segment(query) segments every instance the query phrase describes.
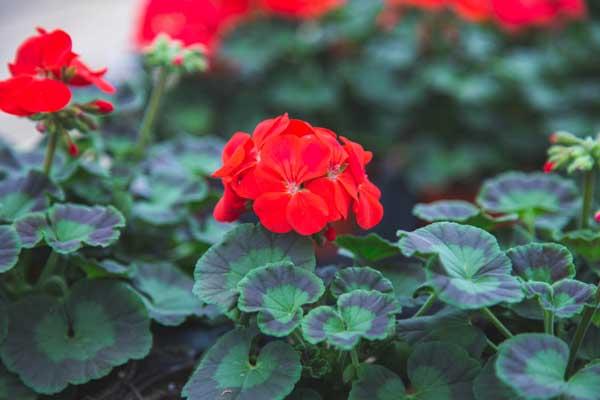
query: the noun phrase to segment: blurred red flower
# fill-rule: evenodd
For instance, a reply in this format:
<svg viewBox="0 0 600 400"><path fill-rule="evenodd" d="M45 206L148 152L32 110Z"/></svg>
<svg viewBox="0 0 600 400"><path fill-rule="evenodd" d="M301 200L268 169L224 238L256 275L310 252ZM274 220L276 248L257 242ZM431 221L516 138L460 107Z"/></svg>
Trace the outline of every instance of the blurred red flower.
<svg viewBox="0 0 600 400"><path fill-rule="evenodd" d="M237 219L250 205L263 225L272 232L283 233L294 231L303 235L310 235L327 229L329 223L348 218L351 210L355 213L357 222L362 228L369 229L378 224L383 216L383 208L379 201L381 195L379 189L368 180L365 168L373 156L358 144L342 137L343 145L339 142L336 134L324 128L313 127L305 121L290 119L286 114L281 116L261 122L251 135L241 132L235 133L223 150L223 166L212 175L221 179L226 189L214 211L214 217L220 221L229 222Z"/></svg>
<svg viewBox="0 0 600 400"><path fill-rule="evenodd" d="M216 49L224 33L242 18L250 12L250 0L144 0L142 5L135 38L136 45L140 48L150 45L159 34L166 34L173 39L181 41L186 46L197 44L205 45L210 54Z"/></svg>
<svg viewBox="0 0 600 400"><path fill-rule="evenodd" d="M38 29L38 34L31 37L24 41L18 49L14 61L8 65L12 77L4 81L0 81L0 110L18 116L28 116L42 112L56 112L66 107L71 98L71 91L67 85L80 86L95 85L102 90L108 93L114 93L115 89L103 79L106 69L94 72L85 65L72 50L72 40L66 32L59 30L48 32L42 29Z"/></svg>
<svg viewBox="0 0 600 400"><path fill-rule="evenodd" d="M587 11L585 1L583 0L490 0L495 18L501 26L512 30L532 26L540 26L549 25L567 19L580 19L586 16Z"/></svg>
<svg viewBox="0 0 600 400"><path fill-rule="evenodd" d="M312 19L317 18L345 4L347 0L259 0L260 7L264 10L272 13L294 18L303 19Z"/></svg>

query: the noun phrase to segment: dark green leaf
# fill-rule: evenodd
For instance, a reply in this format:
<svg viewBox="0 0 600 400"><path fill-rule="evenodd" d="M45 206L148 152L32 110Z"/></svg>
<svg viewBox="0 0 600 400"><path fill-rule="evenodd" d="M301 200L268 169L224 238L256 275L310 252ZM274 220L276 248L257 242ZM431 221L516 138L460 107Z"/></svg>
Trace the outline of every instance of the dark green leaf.
<svg viewBox="0 0 600 400"><path fill-rule="evenodd" d="M10 178L0 182L0 219L10 222L31 212L45 210L49 205L49 195L59 200L64 200L64 192L41 172L34 170L30 170L25 176L21 177Z"/></svg>
<svg viewBox="0 0 600 400"><path fill-rule="evenodd" d="M331 293L336 297L344 293L347 293L358 289L378 291L385 294L393 293L394 288L391 282L378 271L369 267L350 267L338 271L331 285Z"/></svg>
<svg viewBox="0 0 600 400"><path fill-rule="evenodd" d="M573 278L575 275L575 268L572 255L564 246L552 243L532 243L525 245L512 248L505 254L512 260L513 271L527 281L545 282L551 284L565 278Z"/></svg>
<svg viewBox="0 0 600 400"><path fill-rule="evenodd" d="M21 251L21 242L19 236L16 231L12 226L0 226L0 273L5 272L13 268L16 264L18 260L18 257Z"/></svg>
<svg viewBox="0 0 600 400"><path fill-rule="evenodd" d="M336 240L336 244L342 249L346 250L352 254L358 259L373 263L384 259L390 257L400 254L400 251L397 246L376 234L372 233L365 236L340 235Z"/></svg>

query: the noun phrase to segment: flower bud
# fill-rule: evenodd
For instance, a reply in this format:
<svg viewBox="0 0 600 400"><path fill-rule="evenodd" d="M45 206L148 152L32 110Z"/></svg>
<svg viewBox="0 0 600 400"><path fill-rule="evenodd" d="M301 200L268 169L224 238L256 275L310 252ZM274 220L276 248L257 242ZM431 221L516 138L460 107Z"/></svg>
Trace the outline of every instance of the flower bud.
<svg viewBox="0 0 600 400"><path fill-rule="evenodd" d="M336 240L337 235L335 229L331 226L329 226L326 230L324 234L325 238L330 242L332 242Z"/></svg>
<svg viewBox="0 0 600 400"><path fill-rule="evenodd" d="M38 122L36 125L36 129L39 133L43 134L46 133L47 129L45 122Z"/></svg>
<svg viewBox="0 0 600 400"><path fill-rule="evenodd" d="M112 103L104 100L99 99L91 103L96 109L98 113L103 114L108 114L114 111L114 107Z"/></svg>
<svg viewBox="0 0 600 400"><path fill-rule="evenodd" d="M600 209L599 211L596 211L595 215L594 213L594 218L595 222L600 223Z"/></svg>
<svg viewBox="0 0 600 400"><path fill-rule="evenodd" d="M70 142L68 146L68 150L70 155L73 157L75 157L79 155L79 149L77 145L75 143L71 142Z"/></svg>
<svg viewBox="0 0 600 400"><path fill-rule="evenodd" d="M548 161L544 164L543 169L544 173L546 173L547 174L552 172L556 166L556 165L554 162Z"/></svg>

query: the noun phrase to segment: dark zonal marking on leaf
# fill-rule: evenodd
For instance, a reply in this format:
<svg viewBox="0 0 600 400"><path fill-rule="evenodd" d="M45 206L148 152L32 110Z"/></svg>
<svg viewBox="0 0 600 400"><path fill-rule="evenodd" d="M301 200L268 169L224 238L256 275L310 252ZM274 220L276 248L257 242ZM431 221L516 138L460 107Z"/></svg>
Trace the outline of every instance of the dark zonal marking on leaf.
<svg viewBox="0 0 600 400"><path fill-rule="evenodd" d="M292 233L283 235L272 234L261 227L253 224L244 224L235 228L226 234L221 242L213 246L198 260L194 274L195 278L194 293L204 302L217 305L222 311L226 311L235 305L239 291L237 286L239 282L250 271L270 264L284 262L291 262L297 267L313 271L315 267L315 259L313 245L310 239Z"/></svg>
<svg viewBox="0 0 600 400"><path fill-rule="evenodd" d="M362 289L365 290L372 290L387 294L394 293L394 288L391 282L378 271L369 267L350 267L338 271L331 285L331 293L336 297L344 293L348 293L354 290Z"/></svg>
<svg viewBox="0 0 600 400"><path fill-rule="evenodd" d="M350 252L356 257L365 261L374 263L381 260L400 254L400 250L392 243L376 234L372 233L365 236L340 235L336 240L336 244L341 248Z"/></svg>
<svg viewBox="0 0 600 400"><path fill-rule="evenodd" d="M14 267L18 261L18 257L21 251L21 245L19 236L16 231L12 226L0 226L0 273L6 272Z"/></svg>
<svg viewBox="0 0 600 400"><path fill-rule="evenodd" d="M9 333L0 350L0 356L8 369L18 374L25 383L40 393L51 394L61 391L69 384L81 384L105 376L116 366L121 365L132 359L141 359L149 353L152 343L149 327L150 323L145 307L140 298L124 283L104 280L82 280L73 287L63 303L47 295L28 296L10 306L9 313Z"/></svg>
<svg viewBox="0 0 600 400"><path fill-rule="evenodd" d="M464 222L471 218L475 217L480 214L480 210L473 204L465 201L457 200L444 200L425 204L425 203L417 204L413 209L413 214L417 217L428 222L450 221L459 222Z"/></svg>
<svg viewBox="0 0 600 400"><path fill-rule="evenodd" d="M34 248L43 238L43 230L47 225L46 217L44 213L31 213L15 221L14 224L16 230L20 238L21 243L24 248Z"/></svg>
<svg viewBox="0 0 600 400"><path fill-rule="evenodd" d="M580 313L585 305L595 292L595 287L586 283L570 279L564 279L552 285L542 282L530 282L525 284L528 295L537 297L542 308L553 313L557 318L570 318Z"/></svg>
<svg viewBox="0 0 600 400"><path fill-rule="evenodd" d="M42 211L46 209L49 205L48 195L60 200L64 200L64 194L62 190L49 179L46 175L39 171L31 170L26 176L20 177L10 178L0 182L0 218L6 221L10 222L31 212Z"/></svg>
<svg viewBox="0 0 600 400"><path fill-rule="evenodd" d="M553 243L534 243L515 247L508 250L506 254L512 260L513 271L527 281L532 281L545 282L550 284L566 278L573 278L575 275L575 267L573 263L573 258L568 249L561 245Z"/></svg>
<svg viewBox="0 0 600 400"><path fill-rule="evenodd" d="M255 329L235 329L220 338L214 346L206 352L198 367L183 389L182 396L190 400L211 399L229 399L248 400L259 399L282 400L291 393L296 383L300 378L302 369L299 356L290 345L282 341L270 342L260 350L255 363L250 364L249 355L252 341L257 333Z"/></svg>
<svg viewBox="0 0 600 400"><path fill-rule="evenodd" d="M479 228L450 222L437 222L412 232L398 232L401 237L399 245L404 255L410 257L416 255L429 258L426 270L428 281L442 300L461 309L475 309L504 302L514 303L524 298L519 280L510 275L511 269L510 260L501 250L494 236Z"/></svg>

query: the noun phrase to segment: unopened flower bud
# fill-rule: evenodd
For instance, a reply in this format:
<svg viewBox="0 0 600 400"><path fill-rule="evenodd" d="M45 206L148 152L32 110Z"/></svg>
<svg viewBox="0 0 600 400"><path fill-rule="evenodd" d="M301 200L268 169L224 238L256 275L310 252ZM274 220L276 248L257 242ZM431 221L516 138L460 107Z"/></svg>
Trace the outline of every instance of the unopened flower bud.
<svg viewBox="0 0 600 400"><path fill-rule="evenodd" d="M112 103L104 100L99 99L91 103L96 109L98 113L103 114L108 114L114 111L114 107Z"/></svg>
<svg viewBox="0 0 600 400"><path fill-rule="evenodd" d="M332 226L329 226L326 230L324 234L325 238L330 242L332 242L336 240L337 234L335 230Z"/></svg>
<svg viewBox="0 0 600 400"><path fill-rule="evenodd" d="M556 166L556 165L554 162L548 161L544 164L543 169L544 173L546 173L547 174L552 172Z"/></svg>
<svg viewBox="0 0 600 400"><path fill-rule="evenodd" d="M45 123L43 122L38 122L36 125L36 129L39 133L43 134L46 133L47 129L47 127Z"/></svg>
<svg viewBox="0 0 600 400"><path fill-rule="evenodd" d="M79 149L77 145L75 143L71 142L70 142L68 146L68 150L70 155L73 157L75 157L79 155Z"/></svg>
<svg viewBox="0 0 600 400"><path fill-rule="evenodd" d="M600 223L600 210L599 211L595 211L597 212L594 214L594 220L598 223Z"/></svg>

